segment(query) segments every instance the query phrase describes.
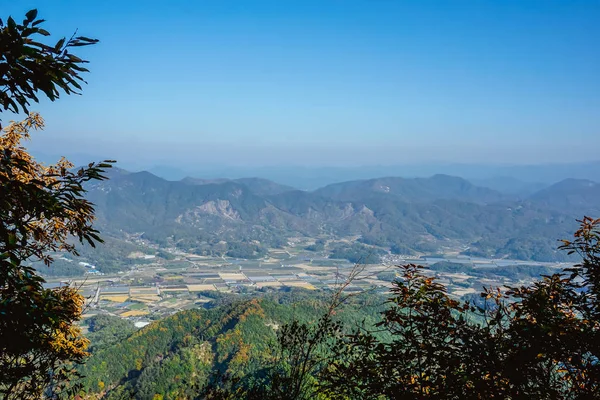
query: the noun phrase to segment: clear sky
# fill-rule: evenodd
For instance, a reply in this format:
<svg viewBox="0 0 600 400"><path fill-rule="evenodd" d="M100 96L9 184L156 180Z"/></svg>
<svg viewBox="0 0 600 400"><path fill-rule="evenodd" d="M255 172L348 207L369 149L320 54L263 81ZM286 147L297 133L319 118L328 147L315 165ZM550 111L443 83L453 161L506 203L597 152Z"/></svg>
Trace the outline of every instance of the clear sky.
<svg viewBox="0 0 600 400"><path fill-rule="evenodd" d="M473 0L370 0L178 1L134 1L0 0L0 13L21 18L28 9L37 7L53 37L68 36L77 28L82 35L98 38L102 43L80 52L92 62L83 96L64 97L55 103L45 102L32 108L41 111L49 124L45 132L36 137L30 146L49 153L82 153L116 158L125 162L154 162L172 165L195 163L245 164L346 165L389 164L420 161L526 163L599 159L600 131L600 0L497 0L493 1Z"/></svg>

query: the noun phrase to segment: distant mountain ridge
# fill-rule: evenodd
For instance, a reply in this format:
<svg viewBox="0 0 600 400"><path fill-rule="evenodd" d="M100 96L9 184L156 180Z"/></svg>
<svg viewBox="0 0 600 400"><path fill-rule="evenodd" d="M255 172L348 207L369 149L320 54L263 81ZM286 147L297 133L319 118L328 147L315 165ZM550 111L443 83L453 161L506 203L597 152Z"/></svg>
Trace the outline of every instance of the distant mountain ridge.
<svg viewBox="0 0 600 400"><path fill-rule="evenodd" d="M590 180L584 179L574 179L570 178L559 182L546 188L541 190L529 197L530 200L558 209L575 209L585 213L588 212L600 211L600 184Z"/></svg>
<svg viewBox="0 0 600 400"><path fill-rule="evenodd" d="M425 202L443 199L459 200L480 203L497 202L506 198L500 193L490 189L476 186L464 179L447 175L438 174L428 178L414 178L410 179L397 177L389 177L365 180L352 181L329 185L315 191L319 195L340 200L354 200L362 198L366 195L383 194L396 196L400 200L411 202Z"/></svg>
<svg viewBox="0 0 600 400"><path fill-rule="evenodd" d="M517 165L473 164L453 163L417 163L390 165L332 166L251 166L239 167L223 165L190 165L180 170L168 166L142 168L136 167L135 169L146 169L166 179L175 180L188 176L198 176L236 178L247 176L257 176L304 190L313 190L334 183L363 179L373 179L385 176L400 176L408 178L432 176L436 174L443 174L463 177L478 186L488 187L509 194L515 194L513 183L517 183L517 189L525 189L526 196L541 188L571 177L595 180L600 179L600 161L590 161L588 162ZM529 191L526 186L532 183L536 186L535 190ZM520 182L509 183L506 178ZM95 158L88 156L87 161ZM505 178L503 183L500 178ZM518 194L524 193L518 190Z"/></svg>
<svg viewBox="0 0 600 400"><path fill-rule="evenodd" d="M204 179L188 177L181 180L182 183L195 185L216 184L221 184L227 182L233 182L241 184L247 187L256 194L263 195L269 195L281 193L297 189L286 185L282 185L266 179L254 177L250 178L229 179L225 178L209 179Z"/></svg>
<svg viewBox="0 0 600 400"><path fill-rule="evenodd" d="M114 235L126 233L142 233L146 239L161 245L177 246L200 254L224 254L228 248L244 243L265 247L279 246L289 237L326 235L336 237L358 236L363 243L383 247L398 245L416 252L435 252L452 241L463 243L466 254L545 260L561 257L556 251L556 240L570 235L582 213L598 210L597 201L600 185L590 181L566 180L522 199L477 186L461 178L445 175L411 179L391 177L345 182L329 185L311 192L297 190L262 178L224 179L204 180L189 178L178 181L167 181L148 172L131 173L117 169L110 172L111 180L91 184L88 197L97 205L98 225L104 231Z"/></svg>
<svg viewBox="0 0 600 400"><path fill-rule="evenodd" d="M470 179L468 180L477 186L493 189L506 195L518 196L522 198L527 197L551 185L539 182L526 182L512 177L504 176L499 176L497 177L482 179Z"/></svg>

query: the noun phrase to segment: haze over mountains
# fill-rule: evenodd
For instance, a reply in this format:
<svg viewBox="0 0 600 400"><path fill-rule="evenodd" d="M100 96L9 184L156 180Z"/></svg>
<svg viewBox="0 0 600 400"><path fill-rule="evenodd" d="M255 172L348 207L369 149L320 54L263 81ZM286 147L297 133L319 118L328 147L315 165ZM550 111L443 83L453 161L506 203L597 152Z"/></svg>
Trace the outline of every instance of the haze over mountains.
<svg viewBox="0 0 600 400"><path fill-rule="evenodd" d="M565 254L556 252L557 240L568 237L577 225L576 218L599 211L600 185L592 181L581 179L568 179L529 194L505 192L475 185L462 178L439 174L428 178L412 178L388 177L331 184L312 191L303 191L262 178L224 179L203 179L187 178L177 181L168 181L148 172L131 173L121 169L115 169L109 173L112 179L90 186L89 198L97 204L99 229L117 238L126 234L143 233L143 238L163 246L173 246L199 254L228 254L232 246L247 245L255 249L277 247L291 237L304 236L334 239L353 237L364 245L388 248L394 246L406 253L433 253L449 249L473 255L542 260L565 259Z"/></svg>
<svg viewBox="0 0 600 400"><path fill-rule="evenodd" d="M444 163L403 164L391 165L325 166L295 166L291 165L271 166L213 166L209 165L181 166L147 165L123 164L125 168L133 170L147 170L165 179L178 180L188 176L197 176L238 178L250 176L258 176L304 190L313 190L329 184L360 179L371 179L386 176L401 176L406 178L425 177L441 174L459 176L479 185L505 192L530 194L543 187L573 177L592 180L598 180L600 176L600 162L564 163L557 162L553 164L508 165Z"/></svg>
<svg viewBox="0 0 600 400"><path fill-rule="evenodd" d="M428 177L438 174L442 174L462 177L477 185L491 188L505 193L520 194L529 194L562 180L574 177L596 181L600 179L600 161L569 163L559 161L555 163L522 165L518 164L450 163L403 163L383 165L330 166L310 165L260 165L210 164L199 161L191 165L184 163L172 162L161 164L161 162L145 162L133 159L122 159L117 157L120 166L128 170L137 171L145 170L167 180L179 180L189 177L211 179L226 178L235 179L253 176L267 179L296 188L306 190L314 190L329 184L362 179L370 179L388 176L399 176L407 178ZM115 157L108 154L78 154L69 154L68 158L78 165L85 165L91 161ZM43 162L52 163L60 159L60 154L51 154L40 151L33 151L36 158Z"/></svg>

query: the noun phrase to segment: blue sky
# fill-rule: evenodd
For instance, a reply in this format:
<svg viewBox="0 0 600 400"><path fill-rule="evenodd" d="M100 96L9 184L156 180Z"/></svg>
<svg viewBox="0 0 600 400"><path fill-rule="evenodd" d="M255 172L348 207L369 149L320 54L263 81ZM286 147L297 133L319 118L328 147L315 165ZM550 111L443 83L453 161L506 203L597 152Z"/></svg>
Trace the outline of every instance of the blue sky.
<svg viewBox="0 0 600 400"><path fill-rule="evenodd" d="M358 165L437 161L511 163L528 163L598 159L597 150L600 143L600 23L600 1L507 0L485 1L372 0L268 1L134 1L0 0L2 16L9 14L20 18L29 8L37 8L55 38L70 35L76 27L84 35L100 39L102 43L80 52L92 62L83 96L64 97L55 103L44 102L32 108L46 116L47 130L35 138L30 147L50 153L80 153L113 158L126 162L170 164L215 163L238 165Z"/></svg>

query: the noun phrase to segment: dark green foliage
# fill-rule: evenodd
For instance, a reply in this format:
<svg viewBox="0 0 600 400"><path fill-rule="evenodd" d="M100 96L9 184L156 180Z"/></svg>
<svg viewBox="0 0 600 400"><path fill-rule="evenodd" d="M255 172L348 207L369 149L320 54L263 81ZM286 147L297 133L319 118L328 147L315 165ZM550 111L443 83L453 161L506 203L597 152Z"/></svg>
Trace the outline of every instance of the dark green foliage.
<svg viewBox="0 0 600 400"><path fill-rule="evenodd" d="M163 259L168 260L174 260L176 257L172 254L165 251L159 251L157 254L157 256Z"/></svg>
<svg viewBox="0 0 600 400"><path fill-rule="evenodd" d="M376 264L380 262L380 256L386 253L382 250L377 248L365 246L358 243L355 243L351 245L339 245L333 249L330 255L330 258L341 259L346 259L352 263L363 264Z"/></svg>
<svg viewBox="0 0 600 400"><path fill-rule="evenodd" d="M104 245L99 247L93 247L86 243L76 246L79 257L72 257L68 261L60 258L55 260L50 267L47 266L40 262L33 263L34 268L43 276L48 277L68 277L81 276L91 270L79 264L79 262L86 262L96 267L95 270L104 273L113 273L127 269L134 265L148 263L153 261L137 258L132 258L128 256L134 252L139 252L147 254L154 254L156 250L133 244L125 240L121 240L111 237L103 237ZM175 257L169 253L161 251L156 255L162 259L173 260Z"/></svg>
<svg viewBox="0 0 600 400"><path fill-rule="evenodd" d="M91 345L88 350L93 353L125 339L135 332L136 330L132 322L115 316L101 314L91 317L85 321L88 327L88 331L87 338L91 341Z"/></svg>
<svg viewBox="0 0 600 400"><path fill-rule="evenodd" d="M322 377L322 389L331 398L399 399L404 398L474 398L541 398L580 399L597 398L600 382L599 348L600 331L599 290L600 246L599 221L585 218L573 242L565 241L563 248L579 254L584 259L579 265L542 278L532 285L510 289L506 294L493 290L483 292L484 306L476 308L472 303L460 303L449 298L444 287L419 272L419 267L412 265L403 267L403 279L396 281L380 327L392 334L392 341L381 341L367 331L357 331L336 345L336 359ZM472 323L469 314L481 314L484 323ZM453 265L441 265L449 269Z"/></svg>
<svg viewBox="0 0 600 400"><path fill-rule="evenodd" d="M272 362L266 367L258 370L253 374L240 377L218 374L202 393L201 397L208 399L227 399L236 398L251 399L294 400L315 398L317 394L315 376L320 373L326 368L330 354L328 347L331 341L342 335L342 326L340 322L333 320L331 313L327 313L314 323L302 323L297 320L283 326L277 334L277 343L279 351Z"/></svg>
<svg viewBox="0 0 600 400"><path fill-rule="evenodd" d="M453 262L441 261L431 265L430 269L436 271L441 272L460 273L464 273L475 272L472 266L468 264L458 263Z"/></svg>
<svg viewBox="0 0 600 400"><path fill-rule="evenodd" d="M210 380L214 383L208 390L216 397L219 388L226 389L227 394L235 387L248 394L251 390L264 395L266 387L270 387L275 370L270 369L283 366L276 360L285 360L288 356L279 352L284 348L277 344L279 340L294 340L299 348L305 348L302 340L295 339L289 332L304 332L304 338L317 337L320 342L317 346L320 350L311 354L316 355L325 349L322 342L329 336L324 334L318 322L331 299L328 294L295 289L288 293L276 292L262 298L241 301L231 296L218 299L216 307L182 312L154 323L123 339L110 345L99 345L95 341L102 337L91 331L93 354L81 371L85 377L82 382L86 392L100 392L109 387L117 386L106 394L107 399L151 398L156 394L161 394L166 399L191 398L204 390ZM380 300L356 297L341 308L350 312L337 314L335 319L350 327L366 322L368 326L373 326ZM93 323L101 323L103 327L97 333L113 331L113 321L102 318ZM281 383L291 381L281 374ZM316 370L311 369L311 377Z"/></svg>
<svg viewBox="0 0 600 400"><path fill-rule="evenodd" d="M528 234L520 234L519 236L509 239L492 235L487 235L478 241L472 244L472 248L464 252L465 255L484 257L499 257L507 255L514 259L544 261L542 262L555 261L574 261L574 258L563 252L556 251L556 241L550 241L543 237L532 233L533 237Z"/></svg>
<svg viewBox="0 0 600 400"><path fill-rule="evenodd" d="M68 39L63 38L51 45L37 41L39 36L46 37L50 34L40 26L45 20L37 19L37 10L30 10L21 24L17 23L11 16L4 22L0 19L0 104L4 110L8 110L14 113L27 112L31 101L38 102L38 92L43 92L46 97L52 101L56 100L59 96L61 91L67 94L77 93L81 88L82 79L81 74L89 71L82 66L88 62L80 58L70 52L72 47L85 46L97 43L97 39L92 39L81 36Z"/></svg>
<svg viewBox="0 0 600 400"><path fill-rule="evenodd" d="M332 398L374 399L381 398L409 398L413 396L437 398L461 398L469 371L469 354L459 351L463 342L471 336L468 322L460 314L469 310L469 306L463 306L448 297L443 286L420 274L416 265L409 265L402 268L402 278L394 283L388 309L382 314L383 320L377 325L392 335L393 341L381 342L371 332L357 331L336 346L337 357L327 370L322 389Z"/></svg>
<svg viewBox="0 0 600 400"><path fill-rule="evenodd" d="M405 244L401 243L394 243L390 248L391 253L395 254L410 255L414 254L414 251L410 247Z"/></svg>
<svg viewBox="0 0 600 400"><path fill-rule="evenodd" d="M130 258L129 255L134 252L139 252L147 254L154 254L156 250L150 249L121 240L110 237L104 237L105 244L101 248L96 248L86 245L79 246L78 251L81 257L76 259L77 262L84 261L96 266L97 270L104 273L112 273L126 269L135 264L143 264L144 259Z"/></svg>
<svg viewBox="0 0 600 400"><path fill-rule="evenodd" d="M53 261L53 263L49 267L42 262L36 262L32 264L32 265L39 274L45 277L68 277L83 276L88 269L80 265L76 262L72 261L70 262L62 259L58 259Z"/></svg>
<svg viewBox="0 0 600 400"><path fill-rule="evenodd" d="M35 162L19 144L21 139L27 136L29 129L43 127L43 120L33 113L23 122L10 124L0 137L0 370L0 394L6 398L38 398L43 391L60 392L69 387L72 363L81 362L85 356L86 341L81 337L75 324L80 317L84 299L72 288L44 289L44 280L27 262L38 259L49 267L53 260L51 255L58 251L77 255L77 251L69 239L75 237L80 243L87 242L91 247L102 241L93 225L94 205L84 198L86 182L105 179L104 171L111 166L110 162L97 164L93 163L76 171L69 171L70 164L64 161L54 166L47 167Z"/></svg>
<svg viewBox="0 0 600 400"><path fill-rule="evenodd" d="M170 349L177 344L185 340L194 340L195 336L202 335L205 330L206 321L203 314L197 311L185 311L158 323L154 323L137 332L126 339L107 347L98 349L87 361L82 370L84 375L83 382L84 389L99 390L99 381L108 385L131 378L133 384L137 381L144 366L154 362L159 362L163 358L170 354ZM136 386L126 385L132 389Z"/></svg>
<svg viewBox="0 0 600 400"><path fill-rule="evenodd" d="M306 247L305 249L309 251L320 252L325 250L326 240L322 239L318 239L315 243Z"/></svg>
<svg viewBox="0 0 600 400"><path fill-rule="evenodd" d="M64 159L53 165L47 166L36 162L21 144L22 140L29 138L30 131L44 128L43 118L32 112L24 121L10 123L0 134L0 371L0 398L35 399L67 394L73 387L73 364L81 362L86 356L87 340L82 337L76 322L80 319L84 300L75 289L65 286L55 289L44 289L44 280L29 263L39 261L49 267L53 260L52 255L58 252L78 255L71 239L94 246L102 241L92 225L95 210L92 203L85 198L84 184L94 180L100 181L106 179L103 174L112 162L92 163L75 171L70 163ZM37 18L37 10L28 11L20 24L11 17L0 21L0 111L28 114L30 102L37 102L40 91L52 102L61 94L74 94L80 90L86 61L71 53L72 48L94 44L97 40L84 37L63 38L51 45L36 41L50 34L40 26L45 21Z"/></svg>
<svg viewBox="0 0 600 400"><path fill-rule="evenodd" d="M600 221L585 218L573 242L565 241L562 247L583 257L582 263L559 273L545 276L531 285L508 289L506 293L493 289L484 290L477 302L455 300L448 295L445 287L423 272L423 267L411 264L387 273L396 275L389 297L383 308L368 305L382 301L375 297L344 295L343 286L328 302L307 292L277 293L260 300L228 302L208 311L187 311L150 326L126 340L98 353L86 367L88 390L98 390L98 377L109 377L101 386L122 382L107 394L107 398L150 398L157 393L169 398L192 398L195 390L207 399L429 399L536 398L583 399L596 398L600 383L600 367L598 363L600 336L600 273ZM552 272L541 268L529 272L526 267L498 267L498 273L533 275ZM468 264L438 263L433 267L440 271L473 272ZM124 367L114 376L110 360L118 357ZM185 352L192 352L196 357L185 358Z"/></svg>
<svg viewBox="0 0 600 400"><path fill-rule="evenodd" d="M230 244L227 251L226 255L229 257L247 259L256 259L264 257L267 253L266 249L254 243L242 242L236 242Z"/></svg>
<svg viewBox="0 0 600 400"><path fill-rule="evenodd" d="M215 399L258 398L307 399L465 399L591 399L599 397L600 377L600 220L585 218L573 241L564 241L562 248L582 256L582 262L559 273L545 276L531 285L511 288L505 293L495 289L485 289L478 303L457 301L449 297L445 287L423 273L423 267L411 264L400 267L400 278L395 280L387 304L375 329L364 327L344 336L342 325L329 318L331 307L314 326L295 321L281 328L278 344L282 358L254 375L235 380L223 380L207 392ZM294 373L293 365L308 366L309 374ZM452 270L462 268L462 264L440 264L438 268ZM308 350L317 344L322 348L318 351Z"/></svg>
<svg viewBox="0 0 600 400"><path fill-rule="evenodd" d="M387 271L385 272L379 273L376 275L377 279L390 282L396 279L398 275L397 275L396 271Z"/></svg>
<svg viewBox="0 0 600 400"><path fill-rule="evenodd" d="M544 275L552 275L558 269L549 267L537 265L518 265L478 268L474 268L472 265L464 263L456 263L443 261L433 264L430 269L438 272L457 273L464 273L475 277L495 279L502 278L507 278L512 281L535 278L537 279Z"/></svg>
<svg viewBox="0 0 600 400"><path fill-rule="evenodd" d="M366 233L361 236L358 240L358 242L363 243L368 245L385 247L389 246L389 238L382 234L381 233L375 234Z"/></svg>

